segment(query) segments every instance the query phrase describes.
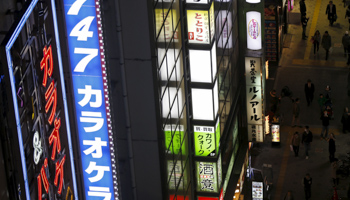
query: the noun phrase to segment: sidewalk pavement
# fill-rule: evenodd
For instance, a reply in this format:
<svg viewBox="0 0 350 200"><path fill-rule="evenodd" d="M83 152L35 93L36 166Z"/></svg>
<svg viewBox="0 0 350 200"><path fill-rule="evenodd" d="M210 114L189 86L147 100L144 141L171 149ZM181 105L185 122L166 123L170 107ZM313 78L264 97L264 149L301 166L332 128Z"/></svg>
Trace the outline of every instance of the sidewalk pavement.
<svg viewBox="0 0 350 200"><path fill-rule="evenodd" d="M302 133L304 128L291 128L292 114L292 101L288 98L281 99L281 105L280 110L283 120L281 124L281 143L277 146L272 145L271 138L268 134L264 142L258 144L251 149L252 163L252 167L258 169L262 170L264 164L271 164L273 175L271 195L270 199L277 200L283 199L289 189L294 193L294 199L299 200L305 199L303 188L301 181L306 173L310 173L313 179L311 200L330 200L334 192L331 176L331 166L329 161L328 142L320 139L321 128L322 126L319 114L319 108L317 103L317 99L320 93L324 93L326 85L330 85L332 92L334 119L330 123L330 132L334 133L336 137L336 150L335 157L342 159L346 158L346 153L350 151L350 133L343 134L341 130L341 116L346 105L350 108L350 99L347 95L347 77L349 72L349 68L346 64L347 58L344 56L341 41L342 37L349 26L348 20L344 18L346 9L343 6L343 2L339 1L333 1L337 8L338 19L332 27L330 26L325 13L328 0L306 0L307 12L307 17L310 17L306 32L310 39L315 30L319 30L322 36L327 29L332 38L332 43L333 51L326 62L325 59L325 50L320 46L318 54L313 55L313 44L308 40L302 40L302 29L301 25L288 25L288 34L292 36L291 43L288 48L284 48L278 67L270 73L270 77L266 82L266 87L267 105L269 100L269 92L274 88L279 96L283 86L289 86L292 92L294 98L300 98L301 119L300 120L302 126L308 125L314 137L309 154L309 159L305 159L304 147L300 145L300 150L299 157L294 157L294 153L290 151L291 136L296 131ZM309 107L306 104L306 100L303 88L308 79L311 79L315 86L314 100ZM337 188L338 196L345 200L347 188L350 182L350 178L340 179L340 184ZM299 1L295 1L295 6L292 12L299 12Z"/></svg>

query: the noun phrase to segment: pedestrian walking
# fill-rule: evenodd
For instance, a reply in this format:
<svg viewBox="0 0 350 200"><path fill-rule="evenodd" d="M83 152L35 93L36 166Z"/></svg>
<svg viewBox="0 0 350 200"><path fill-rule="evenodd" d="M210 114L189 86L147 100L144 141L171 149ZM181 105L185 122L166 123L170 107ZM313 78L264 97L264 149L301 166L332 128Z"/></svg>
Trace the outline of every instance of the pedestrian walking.
<svg viewBox="0 0 350 200"><path fill-rule="evenodd" d="M274 113L275 115L278 109L278 105L280 101L281 100L277 97L276 92L276 90L272 90L271 92L270 90L270 111Z"/></svg>
<svg viewBox="0 0 350 200"><path fill-rule="evenodd" d="M345 18L348 18L349 26L349 31L350 29L350 5L349 5L346 10Z"/></svg>
<svg viewBox="0 0 350 200"><path fill-rule="evenodd" d="M312 179L309 173L307 173L303 179L302 181L304 188L305 195L305 199L307 200L311 198L311 191Z"/></svg>
<svg viewBox="0 0 350 200"><path fill-rule="evenodd" d="M306 15L302 15L301 24L302 22L302 38L303 40L307 40L308 35L307 37L306 35L306 30L307 24L309 20L309 18L306 18Z"/></svg>
<svg viewBox="0 0 350 200"><path fill-rule="evenodd" d="M323 114L322 114L320 119L322 120L322 127L321 136L320 134L321 139L323 139L327 138L328 133L329 129L329 124L330 116L329 118L327 110L324 110ZM325 132L325 137L323 137L323 133Z"/></svg>
<svg viewBox="0 0 350 200"><path fill-rule="evenodd" d="M341 120L342 126L342 132L345 133L349 130L349 126L350 116L349 116L350 114L348 110L348 107L345 107L343 113Z"/></svg>
<svg viewBox="0 0 350 200"><path fill-rule="evenodd" d="M305 128L304 132L302 136L302 145L303 143L305 150L305 154L307 160L309 157L308 151L310 150L312 139L313 141L313 135L311 131L310 131L308 126L305 126Z"/></svg>
<svg viewBox="0 0 350 200"><path fill-rule="evenodd" d="M324 106L326 101L326 99L323 94L320 94L319 97L318 102L320 110L320 114L321 116L324 110Z"/></svg>
<svg viewBox="0 0 350 200"><path fill-rule="evenodd" d="M307 106L310 106L310 103L313 101L315 88L313 83L312 83L310 79L308 79L307 82L304 87L305 94L307 102Z"/></svg>
<svg viewBox="0 0 350 200"><path fill-rule="evenodd" d="M293 117L291 126L294 127L296 127L295 122L296 120L296 125L297 123L299 127L303 127L301 126L300 125L300 108L299 104L300 102L299 98L296 98L294 103L293 104Z"/></svg>
<svg viewBox="0 0 350 200"><path fill-rule="evenodd" d="M332 158L331 165L331 176L333 181L333 185L334 187L338 185L339 185L339 177L337 176L338 164L338 159L334 158L333 160Z"/></svg>
<svg viewBox="0 0 350 200"><path fill-rule="evenodd" d="M299 1L300 9L301 16L306 15L306 7L305 0L301 0Z"/></svg>
<svg viewBox="0 0 350 200"><path fill-rule="evenodd" d="M299 150L299 146L301 142L301 139L298 132L296 132L293 134L292 141L293 150L296 158L297 157L298 157Z"/></svg>
<svg viewBox="0 0 350 200"><path fill-rule="evenodd" d="M319 49L319 45L321 41L321 36L319 30L317 30L314 35L313 38L314 53L315 55L317 51L318 54Z"/></svg>
<svg viewBox="0 0 350 200"><path fill-rule="evenodd" d="M326 55L325 60L328 60L329 52L329 51L331 47L331 37L328 33L328 31L325 31L324 35L322 37L322 43L321 41L322 46L325 50L326 51Z"/></svg>
<svg viewBox="0 0 350 200"><path fill-rule="evenodd" d="M347 80L347 94L350 98L350 72L349 70ZM350 70L350 67L349 69Z"/></svg>
<svg viewBox="0 0 350 200"><path fill-rule="evenodd" d="M342 43L344 50L344 57L345 57L349 54L348 47L349 49L350 39L349 33L350 32L346 31L342 38Z"/></svg>
<svg viewBox="0 0 350 200"><path fill-rule="evenodd" d="M337 15L336 14L336 7L333 3L333 1L329 1L329 5L328 3L326 10L326 14L328 14L329 25L332 26L333 24L336 20Z"/></svg>
<svg viewBox="0 0 350 200"><path fill-rule="evenodd" d="M329 159L331 163L332 163L335 158L336 147L335 142L335 138L333 133L331 133L329 139L327 140L329 144Z"/></svg>
<svg viewBox="0 0 350 200"><path fill-rule="evenodd" d="M294 200L294 195L293 197L292 191L288 191L283 200Z"/></svg>

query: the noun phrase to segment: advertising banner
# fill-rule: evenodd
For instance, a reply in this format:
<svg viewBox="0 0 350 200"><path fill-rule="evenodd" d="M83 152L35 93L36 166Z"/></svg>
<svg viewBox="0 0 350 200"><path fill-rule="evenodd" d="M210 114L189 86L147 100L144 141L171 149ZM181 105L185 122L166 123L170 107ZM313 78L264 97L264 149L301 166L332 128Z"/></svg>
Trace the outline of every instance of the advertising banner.
<svg viewBox="0 0 350 200"><path fill-rule="evenodd" d="M181 166L181 162L180 161L175 164L173 160L168 160L167 163L168 175L169 185L169 189L173 190L177 188L177 187L182 188L186 185L187 181L187 176L186 171L187 170L183 171L183 166ZM180 180L181 178L181 182ZM182 176L184 177L181 177Z"/></svg>
<svg viewBox="0 0 350 200"><path fill-rule="evenodd" d="M246 102L247 110L248 134L249 141L259 142L263 142L263 129L262 131L263 123L263 119L264 121L262 110L262 99L261 76L261 58L257 57L246 57L245 60L246 87L246 96L247 104Z"/></svg>
<svg viewBox="0 0 350 200"><path fill-rule="evenodd" d="M32 0L26 9L8 40L5 47L6 53L8 76L9 76L15 117L16 124L20 158L24 182L24 190L18 183L18 190L25 193L19 192L19 198L40 200L44 197L48 199L61 198L77 198L76 176L74 162L70 128L62 63L56 15L55 0L46 0L42 1Z"/></svg>
<svg viewBox="0 0 350 200"><path fill-rule="evenodd" d="M261 182L252 181L252 199L255 200L262 200L263 198L263 183Z"/></svg>
<svg viewBox="0 0 350 200"><path fill-rule="evenodd" d="M216 163L212 162L196 162L197 185L197 191L200 192L218 192L217 168Z"/></svg>
<svg viewBox="0 0 350 200"><path fill-rule="evenodd" d="M82 173L84 184L84 189L85 199L90 199L103 198L107 200L118 198L117 179L114 152L113 134L112 130L109 103L107 78L104 53L100 5L100 0L87 0L83 1L75 0L64 0L64 7L69 53L75 103L75 107L77 126L77 132L80 144Z"/></svg>
<svg viewBox="0 0 350 200"><path fill-rule="evenodd" d="M181 150L182 155L188 154L187 153L187 146L185 142L184 134L184 130L183 125L178 126L174 125L166 125L164 129L165 137L165 139L166 153L171 154L175 154L177 155Z"/></svg>
<svg viewBox="0 0 350 200"><path fill-rule="evenodd" d="M200 126L194 126L194 130L195 150L195 155L198 156L216 156L216 138L215 134L214 127Z"/></svg>
<svg viewBox="0 0 350 200"><path fill-rule="evenodd" d="M261 14L260 12L252 11L248 11L246 14L246 18L247 36L247 48L253 50L259 50L262 48L261 29Z"/></svg>
<svg viewBox="0 0 350 200"><path fill-rule="evenodd" d="M187 10L187 15L188 35L188 39L190 44L210 44L213 38L215 33L214 16L214 5L213 2L209 10Z"/></svg>
<svg viewBox="0 0 350 200"><path fill-rule="evenodd" d="M272 124L271 127L272 142L280 142L280 125L278 124Z"/></svg>

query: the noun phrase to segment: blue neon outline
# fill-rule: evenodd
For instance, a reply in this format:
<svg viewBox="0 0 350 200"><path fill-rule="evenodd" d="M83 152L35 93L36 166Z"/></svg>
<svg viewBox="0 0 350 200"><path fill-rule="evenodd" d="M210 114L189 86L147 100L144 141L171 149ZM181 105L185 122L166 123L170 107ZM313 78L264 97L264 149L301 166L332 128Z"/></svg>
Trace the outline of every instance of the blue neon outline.
<svg viewBox="0 0 350 200"><path fill-rule="evenodd" d="M10 54L10 50L18 36L29 16L32 12L38 1L39 0L33 0L30 4L28 8L25 12L17 26L14 32L11 36L7 44L6 45L6 54L8 65L9 71L9 75L13 100L17 130L21 159L22 168L24 179L25 191L26 195L26 199L30 199L30 193L27 175L27 171L24 152L23 145L22 133L21 129L19 113L17 104L17 100L15 87L15 83L12 66L12 58Z"/></svg>
<svg viewBox="0 0 350 200"><path fill-rule="evenodd" d="M78 194L75 175L76 175L74 163L73 149L71 139L70 125L68 111L67 100L65 87L62 63L61 50L59 37L56 12L55 4L55 0L51 0L52 14L53 18L55 35L57 52L57 57L59 65L60 78L62 91L62 96L64 107L66 123L67 134L69 151L70 155L71 168L73 183L73 188L75 199L78 200L77 194L78 196Z"/></svg>

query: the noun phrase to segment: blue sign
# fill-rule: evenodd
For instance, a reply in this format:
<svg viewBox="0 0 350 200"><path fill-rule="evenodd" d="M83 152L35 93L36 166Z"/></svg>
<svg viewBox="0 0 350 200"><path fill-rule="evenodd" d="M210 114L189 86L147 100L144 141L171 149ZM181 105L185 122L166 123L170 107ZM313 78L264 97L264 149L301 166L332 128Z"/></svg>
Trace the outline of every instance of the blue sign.
<svg viewBox="0 0 350 200"><path fill-rule="evenodd" d="M111 158L111 152L113 152L113 144L111 136L111 128L109 114L109 108L106 77L104 62L103 48L103 44L99 8L99 1L91 0L64 0L65 15L71 71L73 80L73 84L77 126L79 138L84 186L85 199L109 200L115 197L114 188L116 181L115 166Z"/></svg>

